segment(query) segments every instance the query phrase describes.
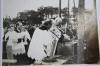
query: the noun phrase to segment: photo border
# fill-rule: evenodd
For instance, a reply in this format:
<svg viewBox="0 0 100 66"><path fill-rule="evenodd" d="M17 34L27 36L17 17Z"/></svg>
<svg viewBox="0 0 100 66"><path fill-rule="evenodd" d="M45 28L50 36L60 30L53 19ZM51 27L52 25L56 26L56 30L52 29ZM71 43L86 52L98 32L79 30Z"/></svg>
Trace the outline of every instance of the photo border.
<svg viewBox="0 0 100 66"><path fill-rule="evenodd" d="M2 29L3 25L3 0L0 0L0 66L2 66L2 36L3 32L2 34L3 31L3 27ZM98 27L98 31L99 45L99 58L100 56L100 0L96 0L96 1L97 15ZM99 64L69 64L71 65L67 64L69 65L63 65L66 66L81 66L79 65L84 66L91 66L91 65L95 66L99 66ZM44 65L47 66L57 66L55 65ZM64 66L62 65L56 65L59 66ZM38 66L40 65L36 65L34 66ZM40 66L42 66L41 64ZM30 66L30 65L29 64L29 66Z"/></svg>

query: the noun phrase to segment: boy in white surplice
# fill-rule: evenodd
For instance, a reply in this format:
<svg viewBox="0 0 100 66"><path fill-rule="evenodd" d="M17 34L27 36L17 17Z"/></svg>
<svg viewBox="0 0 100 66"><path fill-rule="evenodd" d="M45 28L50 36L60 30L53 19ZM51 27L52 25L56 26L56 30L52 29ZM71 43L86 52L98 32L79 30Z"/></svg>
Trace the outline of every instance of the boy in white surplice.
<svg viewBox="0 0 100 66"><path fill-rule="evenodd" d="M27 32L23 26L24 25L20 22L19 21L16 25L16 29L15 30L16 34L14 35L13 34L13 38L15 36L15 40L16 38L15 42L16 40L15 44L12 45L13 54L15 59L17 59L17 63L20 64L24 64L25 58L26 58L26 54L25 45L29 44L27 43L27 39L31 40L30 39L30 36L28 32Z"/></svg>

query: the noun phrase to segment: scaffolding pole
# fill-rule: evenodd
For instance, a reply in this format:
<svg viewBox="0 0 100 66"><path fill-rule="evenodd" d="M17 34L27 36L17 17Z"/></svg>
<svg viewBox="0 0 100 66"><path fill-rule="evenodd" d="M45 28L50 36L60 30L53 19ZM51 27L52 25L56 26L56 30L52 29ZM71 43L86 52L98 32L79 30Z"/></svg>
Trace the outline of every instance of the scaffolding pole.
<svg viewBox="0 0 100 66"><path fill-rule="evenodd" d="M59 17L61 17L61 0L59 0Z"/></svg>

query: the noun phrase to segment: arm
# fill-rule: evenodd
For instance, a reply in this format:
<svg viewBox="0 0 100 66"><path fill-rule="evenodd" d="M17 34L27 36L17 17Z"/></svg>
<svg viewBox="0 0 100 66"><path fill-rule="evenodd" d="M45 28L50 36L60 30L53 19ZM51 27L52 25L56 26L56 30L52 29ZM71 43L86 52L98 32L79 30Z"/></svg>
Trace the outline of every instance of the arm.
<svg viewBox="0 0 100 66"><path fill-rule="evenodd" d="M9 32L8 31L5 35L4 41L5 40L6 42L9 36Z"/></svg>

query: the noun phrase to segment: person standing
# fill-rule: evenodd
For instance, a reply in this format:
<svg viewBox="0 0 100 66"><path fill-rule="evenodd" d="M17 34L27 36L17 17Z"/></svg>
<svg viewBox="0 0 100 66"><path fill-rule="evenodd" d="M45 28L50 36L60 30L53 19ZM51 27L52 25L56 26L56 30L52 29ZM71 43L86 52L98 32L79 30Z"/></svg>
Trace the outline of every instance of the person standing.
<svg viewBox="0 0 100 66"><path fill-rule="evenodd" d="M35 25L30 25L32 26L29 26L28 32L29 32L31 39L36 28L36 26Z"/></svg>
<svg viewBox="0 0 100 66"><path fill-rule="evenodd" d="M23 57L23 61L21 61L25 63L23 64L31 64L29 63L34 62L29 58L28 58L27 54L30 42L31 38L28 31L25 29L25 26L22 26L21 31L21 36L25 37L23 39L23 44L25 48L25 53L21 56Z"/></svg>
<svg viewBox="0 0 100 66"><path fill-rule="evenodd" d="M25 64L25 60L26 62L25 57L26 50L25 49L25 45L27 45L27 44L26 40L29 39L30 41L30 36L29 35L25 30L23 27L23 24L20 22L19 21L16 25L16 30L15 28L16 35L13 36L17 36L14 38L16 38L16 42L13 46L12 48L13 50L13 54L15 59L17 59L17 63L15 64L21 65Z"/></svg>
<svg viewBox="0 0 100 66"><path fill-rule="evenodd" d="M53 24L51 28L50 27L50 31L52 34L53 39L52 37L53 41L51 49L51 54L50 52L51 56L54 56L56 52L58 42L61 36L61 31L59 30L60 28L59 29L61 22L62 24L62 19L60 17L56 18L53 22Z"/></svg>
<svg viewBox="0 0 100 66"><path fill-rule="evenodd" d="M15 25L11 24L9 30L5 35L5 40L7 43L6 47L7 55L7 59L13 59L12 47L15 42L16 42L16 32L14 30L14 26Z"/></svg>

